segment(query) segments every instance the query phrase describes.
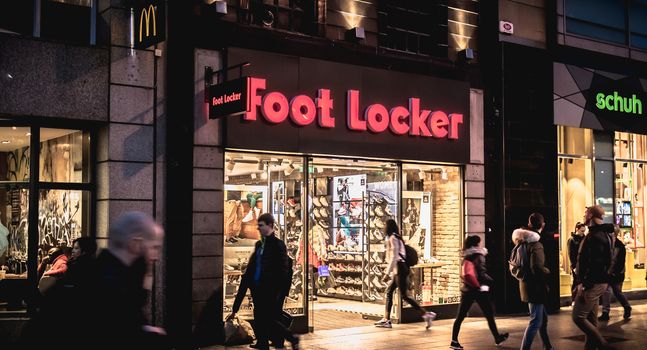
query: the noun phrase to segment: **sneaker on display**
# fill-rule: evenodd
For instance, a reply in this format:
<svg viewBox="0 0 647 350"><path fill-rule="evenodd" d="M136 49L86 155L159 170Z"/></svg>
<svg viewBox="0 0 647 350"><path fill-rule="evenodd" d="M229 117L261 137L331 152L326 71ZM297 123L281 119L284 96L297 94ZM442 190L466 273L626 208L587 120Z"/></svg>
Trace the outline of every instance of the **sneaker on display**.
<svg viewBox="0 0 647 350"><path fill-rule="evenodd" d="M321 205L326 206L326 207L330 205L329 204L326 197L325 196L321 196L323 197L320 197L319 201Z"/></svg>
<svg viewBox="0 0 647 350"><path fill-rule="evenodd" d="M390 320L383 319L379 321L374 323L375 326L381 328L392 328L392 325Z"/></svg>
<svg viewBox="0 0 647 350"><path fill-rule="evenodd" d="M313 197L312 200L315 207L320 207L321 205L320 201L318 197Z"/></svg>

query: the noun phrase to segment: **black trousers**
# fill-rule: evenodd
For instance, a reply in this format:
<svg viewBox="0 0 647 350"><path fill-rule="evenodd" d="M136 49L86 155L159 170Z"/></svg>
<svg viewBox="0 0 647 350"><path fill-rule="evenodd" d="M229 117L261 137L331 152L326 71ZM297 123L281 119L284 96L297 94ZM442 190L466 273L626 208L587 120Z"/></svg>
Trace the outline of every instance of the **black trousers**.
<svg viewBox="0 0 647 350"><path fill-rule="evenodd" d="M252 292L252 296L254 303L254 321L255 325L254 329L257 340L257 344L264 345L268 345L271 338L274 343L280 343L284 340L291 342L295 340L295 336L281 323L278 320L283 307L284 296L266 295L260 287L257 292Z"/></svg>
<svg viewBox="0 0 647 350"><path fill-rule="evenodd" d="M477 302L488 322L489 328L496 341L496 339L499 335L494 317L494 312L490 301L488 292L472 291L461 293L461 299L458 313L453 326L452 336L452 340L458 341L458 336L461 325L474 301Z"/></svg>
<svg viewBox="0 0 647 350"><path fill-rule="evenodd" d="M386 301L385 318L390 320L390 313L392 308L393 302L393 295L396 289L399 289L402 299L407 302L415 309L423 313L424 311L415 300L408 296L408 283L409 267L403 262L401 261L397 263L397 274L388 287L386 291Z"/></svg>

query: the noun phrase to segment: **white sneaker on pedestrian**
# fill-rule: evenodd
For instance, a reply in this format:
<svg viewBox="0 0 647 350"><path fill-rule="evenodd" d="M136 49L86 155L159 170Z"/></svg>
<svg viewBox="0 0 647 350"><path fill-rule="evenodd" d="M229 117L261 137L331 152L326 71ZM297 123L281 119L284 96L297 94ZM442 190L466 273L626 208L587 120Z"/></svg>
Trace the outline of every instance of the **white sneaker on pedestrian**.
<svg viewBox="0 0 647 350"><path fill-rule="evenodd" d="M392 328L392 324L390 320L383 319L379 321L374 323L375 326L381 328Z"/></svg>
<svg viewBox="0 0 647 350"><path fill-rule="evenodd" d="M423 319L426 323L426 329L427 329L431 328L433 320L437 317L436 313L432 312L426 312L422 317Z"/></svg>

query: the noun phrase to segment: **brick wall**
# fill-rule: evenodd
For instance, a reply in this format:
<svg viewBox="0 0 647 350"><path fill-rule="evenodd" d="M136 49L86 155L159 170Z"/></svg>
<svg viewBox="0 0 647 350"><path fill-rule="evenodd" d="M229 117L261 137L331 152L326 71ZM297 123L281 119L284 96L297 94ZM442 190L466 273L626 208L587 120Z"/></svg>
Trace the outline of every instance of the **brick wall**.
<svg viewBox="0 0 647 350"><path fill-rule="evenodd" d="M432 193L433 199L433 229L432 242L433 256L441 261L445 266L433 269L433 282L434 298L458 296L460 292L460 278L459 274L460 258L459 253L462 239L461 180L460 167L445 167L447 174L447 180L440 180L440 174L434 174L435 180L431 182L427 182L424 190Z"/></svg>

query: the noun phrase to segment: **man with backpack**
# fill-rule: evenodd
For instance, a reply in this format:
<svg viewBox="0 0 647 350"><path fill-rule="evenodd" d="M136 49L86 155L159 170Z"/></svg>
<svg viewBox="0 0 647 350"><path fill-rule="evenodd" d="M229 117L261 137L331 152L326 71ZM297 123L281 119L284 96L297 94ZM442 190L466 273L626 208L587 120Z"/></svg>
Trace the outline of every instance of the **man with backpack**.
<svg viewBox="0 0 647 350"><path fill-rule="evenodd" d="M299 339L288 330L280 320L284 300L289 290L292 274L291 260L287 254L285 243L275 236L274 227L275 219L270 213L264 213L258 217L258 229L261 235L261 240L256 243L254 252L250 258L247 268L243 276L231 313L226 319L230 319L235 316L244 298L248 288L251 290L254 307L254 319L257 342L249 347L260 349L269 349L270 336L280 346L280 340L286 339L290 342L294 350L298 349Z"/></svg>
<svg viewBox="0 0 647 350"><path fill-rule="evenodd" d="M547 328L548 317L545 307L548 291L548 287L546 279L550 272L544 265L545 257L544 248L540 240L540 235L545 225L544 217L539 213L533 213L528 217L528 227L514 230L512 239L516 246L513 250L510 263L513 276L519 280L520 297L522 302L528 303L530 315L530 321L524 333L521 350L530 350L538 329L545 349L553 349L548 335Z"/></svg>
<svg viewBox="0 0 647 350"><path fill-rule="evenodd" d="M613 224L603 224L604 209L596 205L586 208L584 217L589 233L581 242L576 267L580 283L577 287L577 292L572 312L572 318L575 324L586 334L586 349L613 349L602 336L597 328L598 322L597 317L598 301L607 288L609 280L609 272L612 267L612 246L611 235L614 231Z"/></svg>

